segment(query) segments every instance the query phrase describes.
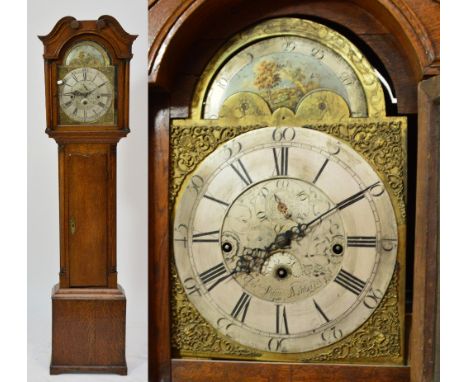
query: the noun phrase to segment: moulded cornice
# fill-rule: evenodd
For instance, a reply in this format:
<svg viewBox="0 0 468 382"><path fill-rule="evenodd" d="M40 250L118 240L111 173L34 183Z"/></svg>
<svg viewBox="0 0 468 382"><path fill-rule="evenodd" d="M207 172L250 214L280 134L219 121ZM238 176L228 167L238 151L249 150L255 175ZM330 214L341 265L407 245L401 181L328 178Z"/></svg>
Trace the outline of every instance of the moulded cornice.
<svg viewBox="0 0 468 382"><path fill-rule="evenodd" d="M83 36L98 36L107 41L112 48L116 58L121 59L130 59L132 56L131 45L138 35L132 35L126 32L120 24L114 17L107 15L103 15L97 20L84 20L80 21L71 16L64 17L58 21L49 34L37 37L44 43L44 58L50 60L58 59L64 46L71 40Z"/></svg>
<svg viewBox="0 0 468 382"><path fill-rule="evenodd" d="M439 61L428 33L422 22L405 0L351 0L356 4L366 10L382 23L406 48L413 50L410 59L417 78L422 78L426 75L438 74L439 66ZM169 45L179 29L195 12L199 8L211 0L189 0L181 1L161 0L157 1L149 0L150 13L158 14L158 25L150 26L149 57L149 83L157 83L158 70Z"/></svg>

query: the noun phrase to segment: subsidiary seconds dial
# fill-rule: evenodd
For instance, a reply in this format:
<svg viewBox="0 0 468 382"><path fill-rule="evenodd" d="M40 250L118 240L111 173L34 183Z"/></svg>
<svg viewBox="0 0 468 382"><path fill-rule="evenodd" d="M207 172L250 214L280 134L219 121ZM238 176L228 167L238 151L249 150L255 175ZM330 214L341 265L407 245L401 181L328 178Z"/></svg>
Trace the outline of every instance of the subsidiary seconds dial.
<svg viewBox="0 0 468 382"><path fill-rule="evenodd" d="M64 113L73 121L87 123L94 123L107 113L112 104L113 96L113 86L105 74L95 68L87 67L81 67L73 70L66 74L63 79L59 81L60 89L59 100L60 98L60 106Z"/></svg>
<svg viewBox="0 0 468 382"><path fill-rule="evenodd" d="M264 351L291 353L310 351L338 341L355 330L367 320L380 303L390 282L395 267L398 238L396 221L390 197L382 180L361 156L341 141L322 133L305 128L288 127L276 128L270 127L246 133L224 144L207 157L186 180L177 199L174 221L173 246L178 274L189 299L207 321L221 333L244 345Z"/></svg>

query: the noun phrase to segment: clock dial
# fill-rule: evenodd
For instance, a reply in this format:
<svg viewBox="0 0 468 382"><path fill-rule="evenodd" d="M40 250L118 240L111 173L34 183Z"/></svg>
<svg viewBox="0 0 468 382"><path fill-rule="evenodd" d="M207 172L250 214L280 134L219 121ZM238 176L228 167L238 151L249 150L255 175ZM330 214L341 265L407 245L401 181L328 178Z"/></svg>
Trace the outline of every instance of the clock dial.
<svg viewBox="0 0 468 382"><path fill-rule="evenodd" d="M66 116L72 121L84 123L94 123L100 120L109 110L113 106L114 92L114 88L110 78L109 78L101 71L95 68L89 67L80 67L70 71L59 81L60 89L59 101L61 109Z"/></svg>
<svg viewBox="0 0 468 382"><path fill-rule="evenodd" d="M221 333L244 345L264 351L291 353L310 351L338 341L355 330L367 320L380 302L390 282L396 262L398 236L395 216L390 198L382 181L369 164L348 146L335 138L310 129L293 127L275 128L271 127L245 133L221 146L206 158L186 180L177 199L174 219L173 248L179 277L190 300L206 320Z"/></svg>
<svg viewBox="0 0 468 382"><path fill-rule="evenodd" d="M266 101L272 112L283 106L295 111L304 98L316 92L327 90L342 97L346 101L352 117L364 117L368 115L366 99L362 85L350 64L336 52L327 46L317 41L297 36L284 36L265 39L254 43L240 51L226 62L214 78L205 100L203 115L204 119L216 119L220 117L221 107L228 98L240 92L245 92L257 94Z"/></svg>

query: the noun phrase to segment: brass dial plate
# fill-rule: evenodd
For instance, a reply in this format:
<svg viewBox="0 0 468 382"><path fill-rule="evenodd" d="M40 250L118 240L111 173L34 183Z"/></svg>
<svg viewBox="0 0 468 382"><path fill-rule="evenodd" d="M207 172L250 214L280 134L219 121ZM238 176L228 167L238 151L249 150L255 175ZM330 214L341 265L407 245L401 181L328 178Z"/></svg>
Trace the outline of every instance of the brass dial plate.
<svg viewBox="0 0 468 382"><path fill-rule="evenodd" d="M190 300L213 327L239 343L264 351L294 353L309 351L332 344L356 330L375 310L387 289L394 271L398 245L397 225L390 198L381 180L363 158L334 138L312 130L290 127L279 128L269 127L242 135L220 147L203 161L182 187L174 222L174 253L179 276L183 282ZM282 242L282 235L292 237L289 243Z"/></svg>

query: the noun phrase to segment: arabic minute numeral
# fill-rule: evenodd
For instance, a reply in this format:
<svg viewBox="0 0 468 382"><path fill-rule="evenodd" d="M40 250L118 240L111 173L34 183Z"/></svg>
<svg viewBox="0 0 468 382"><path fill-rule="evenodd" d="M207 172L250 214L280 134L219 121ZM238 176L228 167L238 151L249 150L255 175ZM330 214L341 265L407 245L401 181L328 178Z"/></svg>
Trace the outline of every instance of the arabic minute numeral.
<svg viewBox="0 0 468 382"><path fill-rule="evenodd" d="M224 150L226 154L226 160L227 160L238 154L242 149L242 144L236 141L232 141L224 146Z"/></svg>
<svg viewBox="0 0 468 382"><path fill-rule="evenodd" d="M322 331L321 337L324 342L335 341L340 339L343 337L343 333L341 329L337 329L336 327L330 327L332 328L326 329L323 333Z"/></svg>
<svg viewBox="0 0 468 382"><path fill-rule="evenodd" d="M256 214L257 218L262 222L266 220L267 220L267 216L265 211L258 211Z"/></svg>
<svg viewBox="0 0 468 382"><path fill-rule="evenodd" d="M183 224L179 224L179 225L175 230L176 232L182 236L182 238L174 238L174 241L177 242L182 242L185 249L187 246L187 237L188 229L187 225Z"/></svg>
<svg viewBox="0 0 468 382"><path fill-rule="evenodd" d="M365 306L369 309L375 309L382 299L383 298L383 294L381 290L379 289L370 289L363 301L364 306Z"/></svg>
<svg viewBox="0 0 468 382"><path fill-rule="evenodd" d="M291 52L295 50L296 46L295 42L288 39L287 38L283 45L283 51L287 52Z"/></svg>
<svg viewBox="0 0 468 382"><path fill-rule="evenodd" d="M282 350L284 338L280 338L272 337L268 342L268 347L269 351L277 352L281 350Z"/></svg>
<svg viewBox="0 0 468 382"><path fill-rule="evenodd" d="M350 75L346 73L342 73L340 76L340 79L345 86L351 86L355 82L351 75Z"/></svg>
<svg viewBox="0 0 468 382"><path fill-rule="evenodd" d="M324 51L322 49L315 47L311 49L311 55L315 57L316 59L321 60L324 58Z"/></svg>
<svg viewBox="0 0 468 382"><path fill-rule="evenodd" d="M273 131L272 136L272 140L276 142L287 141L291 142L295 139L296 133L295 129L290 127L286 127L288 128L275 128Z"/></svg>
<svg viewBox="0 0 468 382"><path fill-rule="evenodd" d="M199 194L204 185L204 180L201 176L197 175L194 175L191 179L190 184L190 188L194 190L198 196L198 194Z"/></svg>
<svg viewBox="0 0 468 382"><path fill-rule="evenodd" d="M199 296L201 296L201 294L200 290L197 285L196 281L191 277L189 277L184 280L184 287L186 288L188 295L191 295L196 293Z"/></svg>
<svg viewBox="0 0 468 382"><path fill-rule="evenodd" d="M223 77L221 77L215 81L216 84L219 88L224 89L227 87L228 83L229 83L227 79Z"/></svg>

